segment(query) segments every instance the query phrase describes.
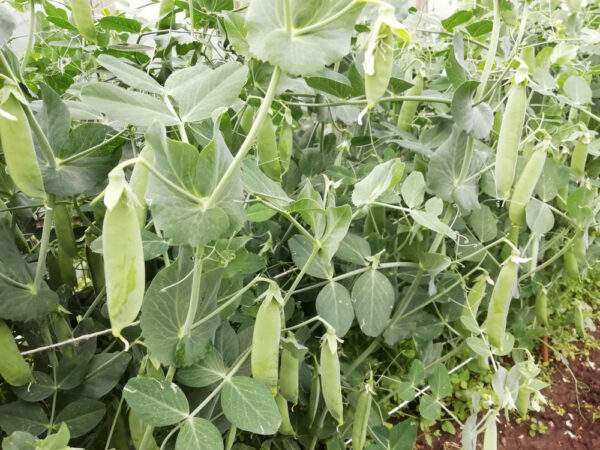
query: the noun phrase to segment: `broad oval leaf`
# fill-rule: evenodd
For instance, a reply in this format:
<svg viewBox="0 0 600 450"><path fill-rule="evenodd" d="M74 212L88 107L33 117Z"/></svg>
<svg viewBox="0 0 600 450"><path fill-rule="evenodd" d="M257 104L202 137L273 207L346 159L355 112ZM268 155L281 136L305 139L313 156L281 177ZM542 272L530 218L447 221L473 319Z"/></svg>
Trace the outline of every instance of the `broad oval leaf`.
<svg viewBox="0 0 600 450"><path fill-rule="evenodd" d="M134 412L144 423L154 426L165 426L172 425L181 421L188 417L189 413L189 405L186 397L182 390L174 383L166 380L160 380L152 378L142 378L138 377L130 379L123 389L123 394L125 399L130 407Z"/></svg>
<svg viewBox="0 0 600 450"><path fill-rule="evenodd" d="M40 404L34 404L19 401L12 403L8 403L0 406L0 426L5 433L9 434L18 431L22 431L38 435L48 430L49 422L45 412Z"/></svg>
<svg viewBox="0 0 600 450"><path fill-rule="evenodd" d="M330 324L334 327L337 337L342 337L347 333L351 326L354 319L354 311L348 290L342 285L336 282L331 282L322 288L317 297L316 302L317 313Z"/></svg>
<svg viewBox="0 0 600 450"><path fill-rule="evenodd" d="M100 54L97 59L98 63L110 71L126 84L133 88L152 93L159 94L163 94L164 90L162 86L153 78L145 72L113 56L106 54Z"/></svg>
<svg viewBox="0 0 600 450"><path fill-rule="evenodd" d="M106 413L106 408L103 402L91 399L80 399L74 401L63 408L56 416L56 423L65 422L72 438L82 436L90 431L98 425Z"/></svg>
<svg viewBox="0 0 600 450"><path fill-rule="evenodd" d="M352 300L357 320L360 327L364 334L373 337L378 336L384 329L392 311L395 299L393 286L386 276L376 270L370 269L359 277L355 282L352 291Z"/></svg>
<svg viewBox="0 0 600 450"><path fill-rule="evenodd" d="M531 232L540 235L542 235L548 232L554 228L555 220L551 209L547 204L536 199L531 199L526 206L526 222Z"/></svg>
<svg viewBox="0 0 600 450"><path fill-rule="evenodd" d="M204 448L212 450L219 450L224 449L220 431L212 423L205 419L200 418L190 417L185 423L178 435L175 446L175 450L180 450L199 449Z"/></svg>
<svg viewBox="0 0 600 450"><path fill-rule="evenodd" d="M404 172L404 164L398 159L393 159L378 165L362 180L356 183L352 196L352 202L357 206L364 206L376 201L381 196L397 184L401 179Z"/></svg>

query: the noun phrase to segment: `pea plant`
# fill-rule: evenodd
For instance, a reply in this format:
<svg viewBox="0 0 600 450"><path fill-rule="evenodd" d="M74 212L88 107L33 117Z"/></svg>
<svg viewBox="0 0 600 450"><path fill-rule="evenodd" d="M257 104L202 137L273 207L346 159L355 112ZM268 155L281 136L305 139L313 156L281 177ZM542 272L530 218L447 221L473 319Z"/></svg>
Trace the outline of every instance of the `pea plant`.
<svg viewBox="0 0 600 450"><path fill-rule="evenodd" d="M464 449L475 449L480 434L486 449L496 448L497 421L538 408L545 402L537 359L542 336L552 336L552 326L575 327L583 336L590 323L584 303L570 316L549 322L548 299L557 280L581 278L597 259L599 144L595 98L598 91L599 1L477 0L440 22L401 1L365 0L161 0L154 18L145 8L92 9L88 1L11 0L0 6L0 137L3 158L0 173L0 393L0 424L5 449L225 449L412 449L418 433L444 420L443 430L461 429ZM463 368L489 376L489 385L468 393L467 414L458 414L451 401L451 374ZM29 13L29 34L18 42L9 9ZM15 53L15 43L26 40L24 54Z"/></svg>

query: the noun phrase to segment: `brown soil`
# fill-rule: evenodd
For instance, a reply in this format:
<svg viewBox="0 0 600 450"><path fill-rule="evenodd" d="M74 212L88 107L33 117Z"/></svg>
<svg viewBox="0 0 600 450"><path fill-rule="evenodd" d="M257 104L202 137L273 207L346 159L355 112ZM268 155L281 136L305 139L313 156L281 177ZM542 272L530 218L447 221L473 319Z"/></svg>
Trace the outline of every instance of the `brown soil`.
<svg viewBox="0 0 600 450"><path fill-rule="evenodd" d="M548 400L542 412L532 412L530 416L543 423L547 428L545 434L536 433L533 437L529 434L531 422L517 424L515 416L511 416L510 423L503 422L498 428L498 448L502 450L530 449L535 450L600 450L600 350L590 350L589 356L581 356L569 362L573 376L560 361L551 360L552 385L543 391ZM417 449L461 449L460 436L443 435L434 440L433 447L429 447L421 436ZM596 332L594 337L600 340L600 332ZM577 381L576 387L573 375Z"/></svg>

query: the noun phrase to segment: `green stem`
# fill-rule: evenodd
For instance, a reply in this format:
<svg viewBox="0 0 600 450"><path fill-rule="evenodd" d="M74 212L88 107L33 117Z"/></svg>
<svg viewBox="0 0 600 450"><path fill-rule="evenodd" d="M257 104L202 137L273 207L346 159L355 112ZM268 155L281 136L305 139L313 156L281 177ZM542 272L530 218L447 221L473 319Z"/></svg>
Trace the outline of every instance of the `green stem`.
<svg viewBox="0 0 600 450"><path fill-rule="evenodd" d="M254 141L268 113L275 95L282 73L280 68L276 66L273 71L269 86L252 126L246 138L242 144L235 157L225 173L215 188L207 203L208 209L218 201L229 184L231 180L240 167L244 159L254 143Z"/></svg>
<svg viewBox="0 0 600 450"><path fill-rule="evenodd" d="M290 223L314 245L318 245L318 242L306 228L301 225L290 213L268 202L261 198L258 198L259 202L263 203L267 207L276 211L289 221Z"/></svg>
<svg viewBox="0 0 600 450"><path fill-rule="evenodd" d="M40 145L42 151L48 163L51 168L56 168L57 164L52 148L48 140L36 119L33 113L28 104L23 104L22 106L24 111L26 115L30 126Z"/></svg>
<svg viewBox="0 0 600 450"><path fill-rule="evenodd" d="M533 270L531 270L525 274L519 277L518 281L520 282L530 277L537 272L541 270L554 263L558 259L563 256L566 252L570 250L575 239L575 236L567 241L563 247L550 258L543 263L538 266Z"/></svg>
<svg viewBox="0 0 600 450"><path fill-rule="evenodd" d="M19 282L4 274L0 272L0 280L2 280L7 283L13 286L21 289L28 290L31 288L25 284Z"/></svg>
<svg viewBox="0 0 600 450"><path fill-rule="evenodd" d="M46 259L49 247L51 228L52 230L54 210L53 212L55 198L53 195L49 195L45 214L40 247L34 280L33 290L37 293L40 288L46 268Z"/></svg>
<svg viewBox="0 0 600 450"><path fill-rule="evenodd" d="M26 45L23 57L21 64L21 72L23 73L25 71L29 59L33 44L36 24L35 18L35 5L33 0L29 0L29 25L28 36Z"/></svg>
<svg viewBox="0 0 600 450"><path fill-rule="evenodd" d="M60 166L66 165L85 157L94 152L100 149L119 138L121 136L128 130L124 129L118 133L101 143L69 157L61 160L57 160L57 164L60 168Z"/></svg>
<svg viewBox="0 0 600 450"><path fill-rule="evenodd" d="M82 318L82 320L84 320L90 316L95 309L100 303L103 299L106 291L106 287L102 287L102 288L98 294L84 314Z"/></svg>
<svg viewBox="0 0 600 450"><path fill-rule="evenodd" d="M444 97L424 96L391 96L389 97L384 97L378 101L379 103L386 102L404 102L408 101L423 102L447 104L450 105L452 100ZM355 100L344 100L336 102L324 103L312 103L298 102L282 101L282 103L292 106L311 107L328 107L354 105L358 106L367 104L367 99L357 99Z"/></svg>
<svg viewBox="0 0 600 450"><path fill-rule="evenodd" d="M180 338L187 336L190 332L196 315L199 303L203 261L203 247L198 247L196 250L196 254L194 260L194 266L190 299L187 315L183 327L180 332Z"/></svg>
<svg viewBox="0 0 600 450"><path fill-rule="evenodd" d="M382 341L381 335L372 340L368 347L357 357L348 369L348 373L352 373L371 353L377 349Z"/></svg>
<svg viewBox="0 0 600 450"><path fill-rule="evenodd" d="M286 294L283 300L283 304L285 305L292 295L308 269L317 255L319 250L319 246L313 246L313 249L309 257L294 281L292 285Z"/></svg>

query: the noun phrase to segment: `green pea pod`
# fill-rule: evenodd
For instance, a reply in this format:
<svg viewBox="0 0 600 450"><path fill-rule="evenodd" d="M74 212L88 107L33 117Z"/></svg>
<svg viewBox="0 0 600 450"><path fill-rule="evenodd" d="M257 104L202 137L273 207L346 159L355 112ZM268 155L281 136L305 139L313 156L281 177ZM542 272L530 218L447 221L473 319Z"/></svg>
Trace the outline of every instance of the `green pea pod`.
<svg viewBox="0 0 600 450"><path fill-rule="evenodd" d="M327 408L332 417L337 420L339 426L343 425L343 403L341 385L340 365L337 350L337 343L335 334L328 332L324 338L321 346L320 361L320 376L323 398Z"/></svg>
<svg viewBox="0 0 600 450"><path fill-rule="evenodd" d="M477 366L480 370L484 371L488 371L490 367L489 360L487 356L483 356L479 355L476 360L477 362Z"/></svg>
<svg viewBox="0 0 600 450"><path fill-rule="evenodd" d="M522 417L526 416L530 406L530 399L531 395L528 389L524 387L519 387L518 392L517 399L515 405L519 413Z"/></svg>
<svg viewBox="0 0 600 450"><path fill-rule="evenodd" d="M517 160L518 150L526 112L527 104L526 89L525 84L513 84L510 90L505 111L503 115L498 141L495 169L495 175L496 191L499 198L508 199L514 178Z"/></svg>
<svg viewBox="0 0 600 450"><path fill-rule="evenodd" d="M249 105L248 105L244 111L242 115L240 120L240 124L243 130L248 134L253 124L255 111L255 108Z"/></svg>
<svg viewBox="0 0 600 450"><path fill-rule="evenodd" d="M492 413L486 420L484 436L483 445L482 450L497 450L497 426L496 422L497 418L497 413Z"/></svg>
<svg viewBox="0 0 600 450"><path fill-rule="evenodd" d="M145 282L145 269L141 235L134 199L130 189L126 184L124 174L120 168L115 168L109 175L109 183L104 200L107 208L103 224L103 245L104 267L106 283L107 303L113 334L117 337L121 337L121 330L135 320L140 310L144 294Z"/></svg>
<svg viewBox="0 0 600 450"><path fill-rule="evenodd" d="M573 244L573 250L577 261L580 266L587 267L586 248L584 236L583 231L578 231L574 239Z"/></svg>
<svg viewBox="0 0 600 450"><path fill-rule="evenodd" d="M547 292L545 288L541 288L536 297L535 308L536 318L539 323L544 326L548 327L548 318L547 305L548 301Z"/></svg>
<svg viewBox="0 0 600 450"><path fill-rule="evenodd" d="M321 391L321 387L319 379L319 368L318 364L315 359L315 364L313 370L312 376L311 387L309 398L308 417L308 425L311 426L314 422L319 406L320 397Z"/></svg>
<svg viewBox="0 0 600 450"><path fill-rule="evenodd" d="M372 62L367 70L365 70L365 92L367 100L367 109L373 109L386 92L391 76L393 63L394 43L393 32L389 26L384 23L381 23L379 30L374 30L377 34L372 35L372 43L369 44L369 48L373 47L368 57L372 58Z"/></svg>
<svg viewBox="0 0 600 450"><path fill-rule="evenodd" d="M135 196L136 201L135 206L140 228L144 228L146 221L147 207L145 199L145 195L147 188L150 173L147 167L143 164L137 163L134 168L131 175L130 182L131 189ZM148 164L152 165L154 161L154 151L151 146L147 145L146 144L138 156L148 162Z"/></svg>
<svg viewBox="0 0 600 450"><path fill-rule="evenodd" d="M11 330L3 320L0 320L0 349L2 349L2 356L0 359L0 375L5 379L7 383L13 386L21 386L27 384L32 378L31 369L20 353Z"/></svg>
<svg viewBox="0 0 600 450"><path fill-rule="evenodd" d="M279 360L279 349L281 334L281 307L277 300L273 298L267 298L262 303L258 311L254 328L251 352L251 371L253 377L267 385L270 389L273 395L277 395Z"/></svg>
<svg viewBox="0 0 600 450"><path fill-rule="evenodd" d="M263 171L266 175L275 180L279 180L281 175L278 150L275 131L271 117L267 115L257 137L257 148L259 160Z"/></svg>
<svg viewBox="0 0 600 450"><path fill-rule="evenodd" d="M479 307L482 300L486 293L488 274L489 273L485 272L476 279L475 283L471 289L463 306L462 317L468 318L477 322L477 316Z"/></svg>
<svg viewBox="0 0 600 450"><path fill-rule="evenodd" d="M516 282L518 270L518 263L514 261L512 257L509 257L502 267L495 284L488 309L487 320L486 319L488 337L490 343L502 352L505 336L507 318L513 293L513 290Z"/></svg>
<svg viewBox="0 0 600 450"><path fill-rule="evenodd" d="M412 101L403 102L398 116L397 127L405 131L411 131L413 122L420 102ZM413 86L405 92L407 96L418 96L422 94L424 85L423 78L418 74L413 81Z"/></svg>
<svg viewBox="0 0 600 450"><path fill-rule="evenodd" d="M59 342L66 341L73 338L71 328L62 313L56 312L51 315L51 322L54 333ZM72 344L69 344L61 346L61 352L67 357L74 357L75 353L74 348Z"/></svg>
<svg viewBox="0 0 600 450"><path fill-rule="evenodd" d="M580 279L580 274L576 255L573 246L565 252L563 256L563 260L565 268L567 275L570 279Z"/></svg>
<svg viewBox="0 0 600 450"><path fill-rule="evenodd" d="M363 450L366 440L368 423L371 407L373 391L373 386L371 382L364 383L364 387L359 396L352 432L352 446L353 450Z"/></svg>
<svg viewBox="0 0 600 450"><path fill-rule="evenodd" d="M579 140L575 145L571 158L571 162L570 166L573 173L580 180L583 176L585 171L585 167L588 153L589 144L582 141L584 140Z"/></svg>
<svg viewBox="0 0 600 450"><path fill-rule="evenodd" d="M85 253L87 265L94 289L97 295L105 286L105 277L104 272L103 257L101 254L93 252L89 246L91 242L95 237L86 231L86 242Z"/></svg>
<svg viewBox="0 0 600 450"><path fill-rule="evenodd" d="M574 316L574 320L576 331L580 338L584 339L587 335L585 328L583 311L579 303L576 307Z"/></svg>
<svg viewBox="0 0 600 450"><path fill-rule="evenodd" d="M296 405L298 401L299 385L299 370L300 362L298 358L292 354L292 352L284 348L281 354L281 359L279 381L279 392L281 396L294 405Z"/></svg>
<svg viewBox="0 0 600 450"><path fill-rule="evenodd" d="M291 126L287 122L283 121L279 129L279 156L282 168L284 173L288 171L293 151L293 130Z"/></svg>
<svg viewBox="0 0 600 450"><path fill-rule="evenodd" d="M279 428L279 433L284 435L295 436L295 432L292 425L290 420L288 406L285 398L278 394L274 397L281 417L281 424Z"/></svg>
<svg viewBox="0 0 600 450"><path fill-rule="evenodd" d="M143 449L141 447L142 442L144 434L145 434L146 426L138 416L131 410L130 411L128 417L129 430L134 448L137 450L158 450L159 448L155 441L154 437L150 437L149 442Z"/></svg>
<svg viewBox="0 0 600 450"><path fill-rule="evenodd" d="M539 148L533 154L527 163L517 182L510 202L509 211L509 217L514 226L521 227L525 224L525 214L526 206L530 199L543 170L546 157L546 150L543 148Z"/></svg>
<svg viewBox="0 0 600 450"><path fill-rule="evenodd" d="M73 287L77 287L77 278L75 268L73 262L73 258L69 255L60 247L59 247L57 251L57 259L58 267L60 275L61 283Z"/></svg>
<svg viewBox="0 0 600 450"><path fill-rule="evenodd" d="M54 225L59 247L68 255L75 258L78 254L77 245L74 234L72 224L71 216L67 207L65 204L56 204L54 207Z"/></svg>
<svg viewBox="0 0 600 450"><path fill-rule="evenodd" d="M533 272L536 268L539 257L539 253L540 235L532 233L532 237L530 249L530 265L529 270Z"/></svg>
<svg viewBox="0 0 600 450"><path fill-rule="evenodd" d="M80 34L88 41L96 43L97 39L97 32L94 25L94 21L92 11L90 5L89 0L71 0L71 7L76 27Z"/></svg>
<svg viewBox="0 0 600 450"><path fill-rule="evenodd" d="M167 29L171 28L172 22L175 15L166 16L173 11L175 6L175 0L161 0L159 10L159 16L158 29Z"/></svg>
<svg viewBox="0 0 600 450"><path fill-rule="evenodd" d="M0 138L5 160L10 176L17 187L26 195L30 197L42 199L46 198L41 172L37 160L32 135L26 115L21 104L14 95L9 95L0 108L5 113L0 113Z"/></svg>
<svg viewBox="0 0 600 450"><path fill-rule="evenodd" d="M567 210L567 204L569 192L569 188L568 184L566 184L558 189L556 200L557 201L557 205L562 211L566 212Z"/></svg>

